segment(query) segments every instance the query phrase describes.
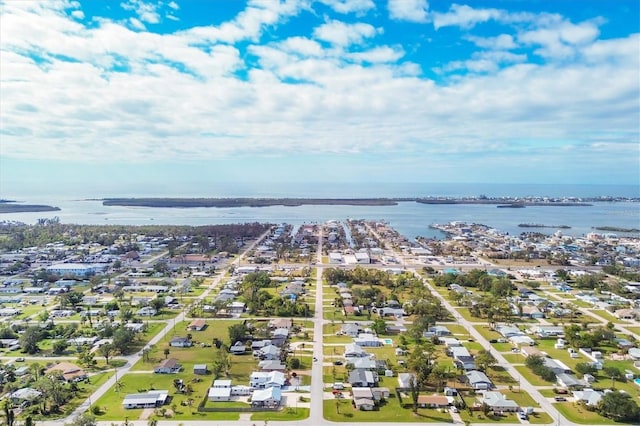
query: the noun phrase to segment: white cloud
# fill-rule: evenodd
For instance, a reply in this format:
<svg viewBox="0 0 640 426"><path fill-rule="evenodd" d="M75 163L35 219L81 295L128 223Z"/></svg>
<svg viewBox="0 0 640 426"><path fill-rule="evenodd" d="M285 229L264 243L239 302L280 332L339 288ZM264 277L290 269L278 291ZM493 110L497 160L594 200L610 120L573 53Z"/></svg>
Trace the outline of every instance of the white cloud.
<svg viewBox="0 0 640 426"><path fill-rule="evenodd" d="M576 54L578 47L592 43L599 34L596 22L584 22L577 25L567 21L552 21L546 25L529 31L524 31L517 35L518 42L528 45L539 46L535 51L536 54L546 58L558 58L560 59L572 57Z"/></svg>
<svg viewBox="0 0 640 426"><path fill-rule="evenodd" d="M160 17L157 11L159 4L155 3L147 3L142 0L129 0L120 4L122 8L128 11L134 11L137 15L140 21L151 24L156 24L160 22Z"/></svg>
<svg viewBox="0 0 640 426"><path fill-rule="evenodd" d="M369 24L361 23L349 24L339 21L334 20L324 24L314 29L313 34L315 38L340 46L345 47L362 44L365 39L372 38L382 31Z"/></svg>
<svg viewBox="0 0 640 426"><path fill-rule="evenodd" d="M453 4L447 13L443 13L433 12L433 21L435 29L438 29L447 26L459 26L463 28L471 28L477 24L489 21L490 20L499 20L503 18L505 14L504 11L496 9L475 9L466 5Z"/></svg>
<svg viewBox="0 0 640 426"><path fill-rule="evenodd" d="M255 0L249 2L247 8L231 21L226 22L219 26L210 26L194 27L183 32L182 34L188 37L191 43L210 43L221 42L234 43L241 40L257 40L264 30L266 28L275 26L288 18L297 14L305 5L294 0L285 0L281 2L271 1L263 1Z"/></svg>
<svg viewBox="0 0 640 426"><path fill-rule="evenodd" d="M71 16L73 16L73 17L81 20L84 19L85 16L82 10L75 10L71 12Z"/></svg>
<svg viewBox="0 0 640 426"><path fill-rule="evenodd" d="M388 0L388 7L390 18L395 20L415 22L427 22L429 6L427 0Z"/></svg>
<svg viewBox="0 0 640 426"><path fill-rule="evenodd" d="M167 4L168 7L174 10L179 10L179 5L174 1L172 1Z"/></svg>
<svg viewBox="0 0 640 426"><path fill-rule="evenodd" d="M491 49L496 50L507 50L516 48L518 46L514 40L513 36L509 34L500 34L499 36L493 37L483 37L469 36L465 38L472 42L479 47Z"/></svg>
<svg viewBox="0 0 640 426"><path fill-rule="evenodd" d="M348 55L348 57L358 62L380 63L395 62L404 56L405 53L403 49L399 47L394 48L387 46L381 46L365 51L352 53Z"/></svg>
<svg viewBox="0 0 640 426"><path fill-rule="evenodd" d="M131 17L129 20L130 25L135 29L143 31L147 29L146 28L144 24L139 20L137 18Z"/></svg>
<svg viewBox="0 0 640 426"><path fill-rule="evenodd" d="M321 3L325 4L330 7L336 12L344 14L355 13L359 15L372 9L375 9L375 3L371 0L320 0Z"/></svg>
<svg viewBox="0 0 640 426"><path fill-rule="evenodd" d="M234 19L217 27L207 27L170 34L133 31L121 23L103 19L88 27L69 17L64 7L49 2L15 2L6 4L0 28L1 123L3 156L32 158L131 161L205 160L246 154L335 153L374 152L382 156L399 151L415 159L424 155L506 152L558 152L567 140L586 159L608 146L628 148L638 143L637 111L638 87L638 34L621 39L598 40L590 26L548 18L544 24L532 21L522 32L523 40L505 34L492 38L468 38L483 50L449 65L477 71L440 82L424 78L417 63L402 62L405 46L374 44L380 31L370 24L331 21L314 30L314 36L331 44L321 43L305 34L269 42L232 45L226 42L253 40L299 11L299 5L267 3L266 8L253 4ZM526 63L526 56L509 51L518 41L540 49L555 42L572 49L575 61ZM530 33L544 28L548 33ZM522 141L523 134L534 142Z"/></svg>

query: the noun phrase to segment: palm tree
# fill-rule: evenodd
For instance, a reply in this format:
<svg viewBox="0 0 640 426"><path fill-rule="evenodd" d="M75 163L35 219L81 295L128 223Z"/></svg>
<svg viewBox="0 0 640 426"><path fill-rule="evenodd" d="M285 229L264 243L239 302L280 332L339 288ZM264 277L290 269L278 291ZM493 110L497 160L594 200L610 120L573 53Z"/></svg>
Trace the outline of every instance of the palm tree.
<svg viewBox="0 0 640 426"><path fill-rule="evenodd" d="M169 348L165 348L164 351L165 359L167 359L169 354L170 354L170 352Z"/></svg>

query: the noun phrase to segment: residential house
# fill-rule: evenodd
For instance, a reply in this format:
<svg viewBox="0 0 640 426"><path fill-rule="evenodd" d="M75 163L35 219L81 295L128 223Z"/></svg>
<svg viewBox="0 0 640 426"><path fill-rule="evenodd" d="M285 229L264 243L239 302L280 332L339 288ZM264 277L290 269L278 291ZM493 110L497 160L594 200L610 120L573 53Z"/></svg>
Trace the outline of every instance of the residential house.
<svg viewBox="0 0 640 426"><path fill-rule="evenodd" d="M170 344L171 347L191 347L193 343L191 340L186 337L175 337L171 339Z"/></svg>
<svg viewBox="0 0 640 426"><path fill-rule="evenodd" d="M495 391L486 391L483 396L482 403L487 405L489 408L495 412L515 412L519 410L519 406L515 401L506 399L502 393Z"/></svg>
<svg viewBox="0 0 640 426"><path fill-rule="evenodd" d="M244 354L246 351L246 346L239 341L237 341L229 348L229 352L236 355Z"/></svg>
<svg viewBox="0 0 640 426"><path fill-rule="evenodd" d="M136 315L144 317L149 317L154 316L157 314L157 310L152 307L148 306L146 306L136 311Z"/></svg>
<svg viewBox="0 0 640 426"><path fill-rule="evenodd" d="M187 326L187 330L192 331L201 331L205 328L207 324L206 324L205 320L201 319L195 319Z"/></svg>
<svg viewBox="0 0 640 426"><path fill-rule="evenodd" d="M482 372L476 370L472 370L465 373L466 379L470 386L475 390L487 390L492 388L493 384L489 378Z"/></svg>
<svg viewBox="0 0 640 426"><path fill-rule="evenodd" d="M281 352L280 348L274 345L270 344L256 351L257 356L262 360L275 360L280 359Z"/></svg>
<svg viewBox="0 0 640 426"><path fill-rule="evenodd" d="M293 319L291 318L277 318L269 321L269 328L276 329L282 328L286 328L288 330L292 328L293 326Z"/></svg>
<svg viewBox="0 0 640 426"><path fill-rule="evenodd" d="M223 386L218 383L218 387L215 383L220 381L216 380L211 388L209 388L207 398L210 401L214 402L227 401L231 401L232 388L229 380L224 380L224 382L229 382L228 386Z"/></svg>
<svg viewBox="0 0 640 426"><path fill-rule="evenodd" d="M350 343L345 345L344 357L347 358L364 357L368 357L369 355L362 347L355 343Z"/></svg>
<svg viewBox="0 0 640 426"><path fill-rule="evenodd" d="M389 388L385 387L374 387L372 388L368 388L366 389L371 389L372 394L375 401L379 401L384 399L388 399L390 395L390 391Z"/></svg>
<svg viewBox="0 0 640 426"><path fill-rule="evenodd" d="M159 407L165 404L169 397L168 390L153 390L145 393L130 394L126 395L122 403L123 407L126 409L155 408Z"/></svg>
<svg viewBox="0 0 640 426"><path fill-rule="evenodd" d="M275 371L279 371L284 372L286 369L286 365L284 364L279 360L263 360L258 363L258 367L260 368L260 371L266 372Z"/></svg>
<svg viewBox="0 0 640 426"><path fill-rule="evenodd" d="M251 399L251 403L252 407L263 407L274 408L279 406L282 398L281 391L280 387L275 386L262 389L254 390Z"/></svg>
<svg viewBox="0 0 640 426"><path fill-rule="evenodd" d="M154 369L154 373L163 374L175 374L180 371L182 367L177 361L177 359L173 358L169 358L164 360L158 365Z"/></svg>
<svg viewBox="0 0 640 426"><path fill-rule="evenodd" d="M576 402L581 402L588 406L595 407L598 405L603 396L602 392L591 389L585 389L581 391L573 391L572 393L574 397Z"/></svg>
<svg viewBox="0 0 640 426"><path fill-rule="evenodd" d="M418 395L418 400L417 402L419 407L424 408L442 408L446 407L450 405L449 400L446 396L442 395L432 394L434 395Z"/></svg>
<svg viewBox="0 0 640 426"><path fill-rule="evenodd" d="M354 404L356 409L366 411L372 411L375 407L375 402L373 394L372 389L368 387L352 387L351 392Z"/></svg>
<svg viewBox="0 0 640 426"><path fill-rule="evenodd" d="M50 367L45 371L45 375L49 376L59 371L66 382L78 382L87 379L87 375L85 371L78 366L74 364L67 362L62 361Z"/></svg>
<svg viewBox="0 0 640 426"><path fill-rule="evenodd" d="M449 329L445 326L439 325L434 325L436 326L429 327L428 332L430 332L439 337L448 336L452 334Z"/></svg>
<svg viewBox="0 0 640 426"><path fill-rule="evenodd" d="M28 387L24 387L26 388L21 388L13 392L9 395L9 399L15 404L20 404L25 403L30 404L39 399L43 394L39 391L35 389Z"/></svg>
<svg viewBox="0 0 640 426"><path fill-rule="evenodd" d="M284 386L286 380L283 372L277 371L273 371L269 372L253 372L250 376L250 380L249 384L251 388L256 389L262 389L270 387L280 387Z"/></svg>
<svg viewBox="0 0 640 426"><path fill-rule="evenodd" d="M556 376L557 383L559 387L567 389L579 389L585 387L585 382L579 379L572 374L562 373L558 373Z"/></svg>
<svg viewBox="0 0 640 426"><path fill-rule="evenodd" d="M352 386L359 387L372 387L376 385L378 381L377 373L371 371L359 369L353 369L349 374L349 382Z"/></svg>
<svg viewBox="0 0 640 426"><path fill-rule="evenodd" d="M357 337L358 335L362 330L362 329L358 324L352 323L345 323L344 325L343 323L341 330L341 334L351 337Z"/></svg>
<svg viewBox="0 0 640 426"><path fill-rule="evenodd" d="M383 345L378 337L371 333L359 333L357 337L354 338L354 343L362 347L378 347Z"/></svg>

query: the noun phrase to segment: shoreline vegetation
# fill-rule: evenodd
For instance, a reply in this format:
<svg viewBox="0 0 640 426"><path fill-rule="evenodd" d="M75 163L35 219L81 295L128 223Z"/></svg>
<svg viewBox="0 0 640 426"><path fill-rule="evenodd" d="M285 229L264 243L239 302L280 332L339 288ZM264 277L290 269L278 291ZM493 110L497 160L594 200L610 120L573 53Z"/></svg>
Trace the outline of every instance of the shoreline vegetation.
<svg viewBox="0 0 640 426"><path fill-rule="evenodd" d="M165 208L185 208L208 207L222 208L247 207L289 206L294 207L305 205L340 205L363 206L393 206L401 202L414 202L425 204L496 204L499 208L504 206L518 208L529 206L591 206L591 204L580 201L550 200L543 201L538 199L524 200L516 198L503 197L499 198L419 198L408 197L404 198L111 198L103 199L103 205L108 206L148 207Z"/></svg>
<svg viewBox="0 0 640 426"><path fill-rule="evenodd" d="M518 225L518 227L527 228L546 228L565 229L570 229L571 227L567 225L550 225L531 223L522 223Z"/></svg>
<svg viewBox="0 0 640 426"><path fill-rule="evenodd" d="M196 198L160 197L148 198L144 197L118 198L93 198L84 201L102 201L103 206L145 207L160 208L224 208L280 206L297 207L305 205L379 206L394 206L401 202L413 202L422 204L443 205L494 205L499 208L523 208L533 206L592 206L594 202L640 202L640 198L634 197L591 197L587 198L567 197L556 198L542 197L489 197L482 195L475 197L418 197L364 198L264 198L256 197ZM40 204L22 204L13 200L0 199L0 214L5 213L43 212L60 211L60 207Z"/></svg>
<svg viewBox="0 0 640 426"><path fill-rule="evenodd" d="M632 233L636 233L640 232L640 229L636 228L626 228L610 226L601 226L592 228L599 231L616 232Z"/></svg>
<svg viewBox="0 0 640 426"><path fill-rule="evenodd" d="M62 210L58 207L46 205L34 204L16 204L15 205L16 201L10 200L0 199L0 214L5 213L15 213L38 212L44 212L59 211Z"/></svg>

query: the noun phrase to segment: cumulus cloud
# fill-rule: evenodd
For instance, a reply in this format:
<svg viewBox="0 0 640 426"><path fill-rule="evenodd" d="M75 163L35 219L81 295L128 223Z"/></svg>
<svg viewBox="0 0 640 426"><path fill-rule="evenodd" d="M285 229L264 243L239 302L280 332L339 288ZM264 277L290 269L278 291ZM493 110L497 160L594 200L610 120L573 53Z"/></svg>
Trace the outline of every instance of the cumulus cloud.
<svg viewBox="0 0 640 426"><path fill-rule="evenodd" d="M359 45L366 39L372 38L377 34L382 31L369 24L363 23L348 24L344 22L333 20L322 25L314 29L313 35L317 39L331 43L338 46L347 47L354 44Z"/></svg>
<svg viewBox="0 0 640 426"><path fill-rule="evenodd" d="M437 29L448 26L459 26L463 28L470 28L476 25L476 24L486 22L490 20L499 20L503 18L505 14L503 11L496 9L476 9L466 5L453 4L448 12L444 13L433 12L433 23L435 28Z"/></svg>
<svg viewBox="0 0 640 426"><path fill-rule="evenodd" d="M532 152L538 148L547 155L565 146L588 159L609 149L625 150L638 143L637 101L639 97L637 35L600 41L597 22L574 23L548 15L538 21L527 15L527 24L491 37L472 34L465 36L474 52L442 66L441 80L425 77L407 45L379 42L382 29L367 22L349 22L327 19L324 24L299 33L260 41L261 37L301 11L298 3L256 2L225 23L165 34L144 30L144 22L134 16L141 28L134 30L127 23L102 18L87 26L70 15L69 5L45 2L15 2L6 4L0 34L0 75L2 82L0 125L3 156L34 158L134 161L201 160L247 155L287 155L291 153L375 153L386 156L398 153L424 161L424 156ZM456 22L467 27L493 15L459 13ZM558 45L571 50L573 61L556 61L562 52L551 51ZM532 50L547 49L542 60L529 61ZM497 14L505 23L510 17Z"/></svg>
<svg viewBox="0 0 640 426"><path fill-rule="evenodd" d="M353 13L360 15L370 10L375 9L375 4L373 0L320 0L320 2L332 8L336 12L344 14Z"/></svg>
<svg viewBox="0 0 640 426"><path fill-rule="evenodd" d="M138 20L147 23L152 24L156 24L160 22L160 16L158 13L158 3L145 2L142 0L129 0L126 2L121 3L121 7L125 10L135 12L138 17Z"/></svg>
<svg viewBox="0 0 640 426"><path fill-rule="evenodd" d="M403 21L416 22L426 22L428 18L428 14L429 6L427 0L388 0L388 8L391 19Z"/></svg>

